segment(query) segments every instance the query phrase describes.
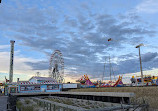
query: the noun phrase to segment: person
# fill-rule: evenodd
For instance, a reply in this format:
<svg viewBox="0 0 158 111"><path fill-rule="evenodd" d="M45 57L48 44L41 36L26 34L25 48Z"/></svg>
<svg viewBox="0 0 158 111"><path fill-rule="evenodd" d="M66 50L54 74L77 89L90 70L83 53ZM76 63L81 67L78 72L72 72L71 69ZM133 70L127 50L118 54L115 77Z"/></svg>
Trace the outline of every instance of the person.
<svg viewBox="0 0 158 111"><path fill-rule="evenodd" d="M136 82L136 78L135 80L134 76L132 76L131 80L132 81L130 82L135 84Z"/></svg>

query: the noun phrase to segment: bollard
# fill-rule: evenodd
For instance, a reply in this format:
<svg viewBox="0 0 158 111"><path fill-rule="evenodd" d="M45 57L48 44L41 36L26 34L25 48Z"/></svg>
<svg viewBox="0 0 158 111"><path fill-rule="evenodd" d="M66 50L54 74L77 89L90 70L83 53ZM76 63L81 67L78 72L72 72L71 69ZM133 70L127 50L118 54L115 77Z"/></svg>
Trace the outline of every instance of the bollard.
<svg viewBox="0 0 158 111"><path fill-rule="evenodd" d="M93 101L95 101L95 96L93 96Z"/></svg>
<svg viewBox="0 0 158 111"><path fill-rule="evenodd" d="M41 101L39 101L39 106L41 106Z"/></svg>
<svg viewBox="0 0 158 111"><path fill-rule="evenodd" d="M9 106L7 102L7 109L9 109Z"/></svg>
<svg viewBox="0 0 158 111"><path fill-rule="evenodd" d="M50 104L46 103L47 111L48 109L48 105Z"/></svg>
<svg viewBox="0 0 158 111"><path fill-rule="evenodd" d="M54 103L53 107L53 111L56 111L56 107Z"/></svg>
<svg viewBox="0 0 158 111"><path fill-rule="evenodd" d="M44 103L44 110L45 108L45 101Z"/></svg>
<svg viewBox="0 0 158 111"><path fill-rule="evenodd" d="M50 111L51 111L51 102L50 104Z"/></svg>
<svg viewBox="0 0 158 111"><path fill-rule="evenodd" d="M44 107L44 102L42 102L42 107Z"/></svg>

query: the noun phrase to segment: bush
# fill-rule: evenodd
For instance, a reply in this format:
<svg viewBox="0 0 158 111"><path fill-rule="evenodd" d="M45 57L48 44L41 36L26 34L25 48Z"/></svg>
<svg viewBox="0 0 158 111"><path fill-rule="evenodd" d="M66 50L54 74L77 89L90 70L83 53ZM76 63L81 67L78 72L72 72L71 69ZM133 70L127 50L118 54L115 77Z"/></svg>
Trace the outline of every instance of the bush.
<svg viewBox="0 0 158 111"><path fill-rule="evenodd" d="M26 107L22 107L22 111L34 111L34 107L32 106L24 106Z"/></svg>
<svg viewBox="0 0 158 111"><path fill-rule="evenodd" d="M152 108L158 109L158 87L154 87L154 86L152 87L116 87L100 88L89 88L73 89L69 91L72 92L131 92L135 93L135 97L133 98L131 98L131 102L135 102L141 104L145 101L145 103L149 104L149 107Z"/></svg>
<svg viewBox="0 0 158 111"><path fill-rule="evenodd" d="M16 102L16 106L19 110L22 106L22 103L19 101Z"/></svg>
<svg viewBox="0 0 158 111"><path fill-rule="evenodd" d="M30 100L25 100L25 103L28 104L30 103Z"/></svg>

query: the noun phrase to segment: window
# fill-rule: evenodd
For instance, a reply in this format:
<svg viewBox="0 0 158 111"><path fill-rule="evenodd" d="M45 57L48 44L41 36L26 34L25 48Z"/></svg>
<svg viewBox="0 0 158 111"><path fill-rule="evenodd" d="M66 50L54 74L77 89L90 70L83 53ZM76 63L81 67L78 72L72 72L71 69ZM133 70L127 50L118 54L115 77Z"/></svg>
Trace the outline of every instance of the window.
<svg viewBox="0 0 158 111"><path fill-rule="evenodd" d="M40 86L35 86L34 90L40 90Z"/></svg>
<svg viewBox="0 0 158 111"><path fill-rule="evenodd" d="M16 93L16 88L11 87L10 89L10 93Z"/></svg>
<svg viewBox="0 0 158 111"><path fill-rule="evenodd" d="M25 86L20 86L20 91L27 91L36 90L40 90L40 85L29 85L31 86L27 85Z"/></svg>
<svg viewBox="0 0 158 111"><path fill-rule="evenodd" d="M58 90L59 89L59 85L47 85L47 90Z"/></svg>

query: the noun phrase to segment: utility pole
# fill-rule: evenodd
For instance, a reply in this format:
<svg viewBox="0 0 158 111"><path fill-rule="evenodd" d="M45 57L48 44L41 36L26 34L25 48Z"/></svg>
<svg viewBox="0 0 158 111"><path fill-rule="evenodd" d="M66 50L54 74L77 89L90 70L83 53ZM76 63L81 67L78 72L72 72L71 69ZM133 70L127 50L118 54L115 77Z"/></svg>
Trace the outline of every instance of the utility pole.
<svg viewBox="0 0 158 111"><path fill-rule="evenodd" d="M104 69L103 73L102 82L103 82L105 70L105 62L104 65ZM106 62L106 59L105 60Z"/></svg>
<svg viewBox="0 0 158 111"><path fill-rule="evenodd" d="M10 58L10 65L9 78L9 83L13 82L13 66L14 52L14 45L15 41L13 40L10 41L11 45Z"/></svg>
<svg viewBox="0 0 158 111"><path fill-rule="evenodd" d="M109 58L110 70L110 82L111 80L111 65L110 56L109 54Z"/></svg>
<svg viewBox="0 0 158 111"><path fill-rule="evenodd" d="M144 82L143 75L142 66L141 57L140 50L140 46L143 46L143 44L140 44L135 47L138 48L139 48L139 58L140 64L141 76L141 80L142 86L144 86Z"/></svg>

